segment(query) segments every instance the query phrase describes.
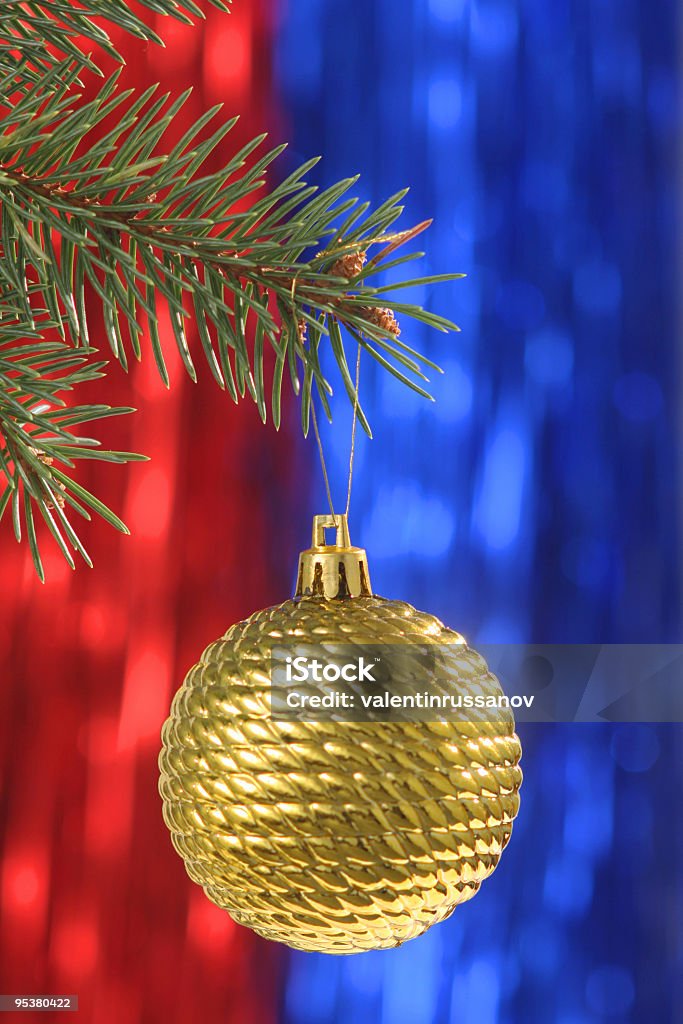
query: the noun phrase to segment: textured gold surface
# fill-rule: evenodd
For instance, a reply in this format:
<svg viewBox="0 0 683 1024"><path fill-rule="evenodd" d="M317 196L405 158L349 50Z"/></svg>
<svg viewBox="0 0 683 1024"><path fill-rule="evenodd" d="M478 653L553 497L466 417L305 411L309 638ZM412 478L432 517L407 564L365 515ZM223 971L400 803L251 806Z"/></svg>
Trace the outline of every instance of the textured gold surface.
<svg viewBox="0 0 683 1024"><path fill-rule="evenodd" d="M340 602L306 597L261 611L235 626L208 647L179 690L164 728L160 783L165 820L189 874L212 901L263 936L303 950L346 953L399 945L447 917L456 905L472 897L495 867L509 838L519 799L521 749L510 712L500 711L496 722L283 722L270 719L268 700L270 646L296 638L305 643L453 643L453 692L499 694L501 688L481 657L435 618L401 602L363 596Z"/></svg>

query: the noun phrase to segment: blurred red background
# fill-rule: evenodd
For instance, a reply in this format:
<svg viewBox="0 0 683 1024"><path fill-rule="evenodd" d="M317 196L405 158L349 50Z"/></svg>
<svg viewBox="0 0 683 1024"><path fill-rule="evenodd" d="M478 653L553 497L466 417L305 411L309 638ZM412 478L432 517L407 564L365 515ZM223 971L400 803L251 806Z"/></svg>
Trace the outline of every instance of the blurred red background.
<svg viewBox="0 0 683 1024"><path fill-rule="evenodd" d="M192 385L175 355L170 328L163 335L171 379L170 391L161 385L150 351L127 375L113 362L107 379L82 388L77 400L136 405L137 414L96 425L104 446L144 452L152 461L127 467L81 463L78 479L124 517L133 535L123 538L100 520L84 526L82 536L96 566L71 571L47 537L43 546L47 583L38 583L26 545L17 546L6 523L0 531L0 663L3 668L0 761L2 767L0 989L4 993L78 993L81 1018L95 1024L212 1021L266 1024L274 1018L279 984L280 951L235 925L188 880L163 824L157 788L159 733L173 693L205 646L237 619L289 595L294 556L308 531L295 513L304 472L296 463L298 430L286 420L279 434L262 426L254 407L247 402L236 408L198 362L200 382ZM182 114L183 130L211 104L223 101L227 117L238 111L242 119L213 158L217 166L249 138L267 128L283 137L270 91L270 20L267 0L237 5L230 18L208 9L206 22L192 28L159 17L155 26L166 42L166 49L116 37L127 61L123 84L141 88L155 81L175 93L192 84L194 91Z"/></svg>

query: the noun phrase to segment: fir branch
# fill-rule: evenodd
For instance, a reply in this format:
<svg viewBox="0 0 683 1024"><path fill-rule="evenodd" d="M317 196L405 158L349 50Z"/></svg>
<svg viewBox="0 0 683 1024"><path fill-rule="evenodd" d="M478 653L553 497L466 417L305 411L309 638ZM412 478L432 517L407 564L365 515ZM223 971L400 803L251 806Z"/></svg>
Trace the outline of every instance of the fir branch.
<svg viewBox="0 0 683 1024"><path fill-rule="evenodd" d="M146 457L132 453L104 450L97 439L74 433L73 429L103 418L134 412L131 408L113 408L107 405L66 405L62 392L72 391L81 383L103 377L106 362L98 361L62 342L43 340L43 333L54 326L46 314L38 314L37 330L27 333L18 310L4 297L0 308L0 473L5 479L5 487L0 489L0 519L6 513L10 514L17 542L27 537L37 574L45 580L35 524L35 513L39 513L70 566L75 567L71 549L81 555L88 565L93 565L68 513L72 510L89 520L94 511L119 530L129 532L118 516L68 474L79 460L96 459L116 463L138 461Z"/></svg>
<svg viewBox="0 0 683 1024"><path fill-rule="evenodd" d="M196 322L200 351L217 383L236 400L249 393L265 422L269 410L279 428L285 371L301 401L301 424L307 434L312 403L318 399L329 418L332 388L322 369L321 347L329 344L351 403L358 404L342 332L402 382L424 396L425 369L439 367L399 339L400 323L412 318L441 330L458 329L449 320L393 298L392 290L450 280L462 275L436 275L385 284L375 278L424 254L395 254L429 225L394 231L406 192L397 193L375 209L349 194L358 178L345 179L320 193L304 179L317 161L312 159L266 192L266 173L284 146L259 154L265 135L250 141L216 171L208 163L236 122L219 120L219 106L207 111L173 148L165 145L166 133L173 135L188 92L175 99L152 88L138 95L119 88L117 73L107 78L95 98L85 103L77 92L86 73L100 70L79 48L82 37L121 61L106 31L90 19L95 15L142 39L161 40L122 0L75 4L64 0L6 0L0 11L0 471L7 483L0 495L0 515L11 516L17 540L27 537L37 571L43 579L35 512L39 513L70 565L74 565L71 548L91 563L68 515L97 513L124 531L120 519L67 473L83 457L125 463L142 457L131 453L102 451L97 440L75 434L71 428L132 410L99 405L67 406L61 394L104 374L92 344L86 296L99 298L107 343L122 367L141 356L146 335L161 378L169 386L159 322L167 314L184 367L194 380L196 353L188 340L187 321ZM147 10L188 21L203 13L194 0L140 0ZM265 364L269 348L274 365L270 395L266 394ZM357 418L369 434L371 429L360 405ZM224 11L230 0L209 0Z"/></svg>
<svg viewBox="0 0 683 1024"><path fill-rule="evenodd" d="M368 280L382 271L395 251L428 225L393 234L389 231L402 211L400 192L374 211L347 195L357 178L346 179L319 194L304 181L312 160L264 194L265 173L284 147L277 147L255 160L263 135L245 146L217 171L206 170L207 160L236 122L216 122L219 108L210 109L170 151L162 144L188 94L172 102L168 95L156 97L154 87L135 99L118 89L114 74L90 103L77 103L70 90L75 69L67 62L53 71L59 81L33 87L15 108L0 138L0 197L3 203L2 243L5 259L0 272L8 288L17 286L29 268L47 309L73 344L87 347L90 334L84 297L88 287L100 296L110 351L126 367L130 356L140 359L143 318L148 322L154 355L163 380L169 383L158 334L161 306L166 305L182 361L193 380L197 375L185 328L189 317L197 321L203 352L217 381L235 399L249 391L265 419L266 404L259 355L256 366L250 338L266 339L278 360L287 359L294 388L300 390L299 371L320 396L331 390L314 351L335 321L362 338L367 352L402 381L423 395L422 356L397 342L398 326L385 310L423 321L440 330L458 329L451 322L410 304L400 303ZM116 126L97 139L90 133L116 110ZM312 346L300 329L301 322L316 332ZM279 420L280 394L271 399L273 418ZM343 374L345 355L336 344L333 348ZM381 251L363 267L366 252L375 246Z"/></svg>
<svg viewBox="0 0 683 1024"><path fill-rule="evenodd" d="M163 41L155 31L139 17L125 0L99 0L95 3L82 0L77 4L70 0L4 0L0 9L0 77L20 71L38 82L40 75L65 57L75 60L79 67L101 75L100 69L90 54L84 54L77 41L80 36L122 64L123 58L114 45L107 31L100 23L104 20L137 38L163 45ZM152 12L191 24L194 18L204 18L204 10L193 0L139 0L141 6ZM225 12L229 10L230 0L207 0L211 5Z"/></svg>

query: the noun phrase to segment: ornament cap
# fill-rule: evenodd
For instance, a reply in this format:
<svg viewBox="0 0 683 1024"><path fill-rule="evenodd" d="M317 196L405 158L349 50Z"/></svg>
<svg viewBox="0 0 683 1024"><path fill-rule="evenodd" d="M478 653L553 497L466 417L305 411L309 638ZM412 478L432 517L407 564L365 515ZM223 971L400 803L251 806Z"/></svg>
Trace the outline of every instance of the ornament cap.
<svg viewBox="0 0 683 1024"><path fill-rule="evenodd" d="M372 596L366 553L364 549L351 545L347 515L343 514L313 516L312 547L300 553L295 598L319 597L329 601ZM325 529L336 529L336 535L334 544L326 543Z"/></svg>

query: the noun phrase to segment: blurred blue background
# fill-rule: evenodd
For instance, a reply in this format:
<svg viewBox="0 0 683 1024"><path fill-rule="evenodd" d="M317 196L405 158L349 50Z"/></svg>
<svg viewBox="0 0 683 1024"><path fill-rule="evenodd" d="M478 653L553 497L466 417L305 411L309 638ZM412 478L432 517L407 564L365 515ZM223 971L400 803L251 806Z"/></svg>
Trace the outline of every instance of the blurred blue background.
<svg viewBox="0 0 683 1024"><path fill-rule="evenodd" d="M404 323L402 338L440 364L447 373L432 381L435 406L410 393L366 357L361 368L361 396L376 435L371 443L359 435L351 519L352 539L370 550L374 589L435 613L474 642L681 642L681 348L678 336L678 129L680 122L677 5L666 0L282 0L276 54L277 83L289 122L292 164L321 152L320 185L362 171L357 194L376 203L409 183L405 226L433 216L421 272L463 271L467 279L408 296L458 321L463 333L446 336ZM647 726L526 726L522 809L501 865L479 894L445 923L400 950L345 958L291 954L282 1020L287 1024L678 1024L683 1020L683 727ZM350 416L345 395L336 395L334 430L322 430L336 503L344 507ZM310 512L327 509L313 443L307 449L316 482Z"/></svg>

